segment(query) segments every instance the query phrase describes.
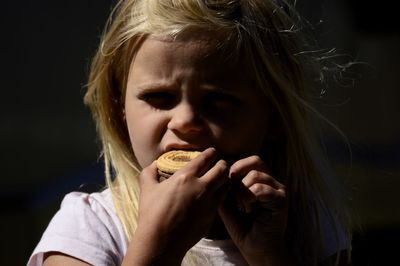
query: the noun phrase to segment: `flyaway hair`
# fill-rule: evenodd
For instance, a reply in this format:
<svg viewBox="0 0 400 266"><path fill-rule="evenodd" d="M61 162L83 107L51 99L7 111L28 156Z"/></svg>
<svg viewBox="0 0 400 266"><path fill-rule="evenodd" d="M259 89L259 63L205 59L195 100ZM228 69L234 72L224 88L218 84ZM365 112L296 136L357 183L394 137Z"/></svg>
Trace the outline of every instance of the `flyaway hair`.
<svg viewBox="0 0 400 266"><path fill-rule="evenodd" d="M305 66L310 66L314 58L307 58L308 53L304 53L306 44L301 32L302 26L300 17L292 6L284 0L123 0L117 4L110 17L103 35L100 46L92 61L85 103L91 108L102 143L107 183L112 192L118 215L124 226L128 239L133 237L137 224L139 189L138 176L141 170L131 147L124 116L124 106L126 85L130 65L142 42L150 35L172 38L177 40L203 34L223 34L227 38L215 40L215 47L232 59L241 54L246 59L245 64L259 88L271 103L275 116L274 121L282 133L264 149L263 153L273 166L273 172L283 180L289 190L289 222L287 232L287 245L298 261L299 265L316 265L323 248L322 229L320 223L322 212L327 217L337 234L341 228L336 228L336 224L343 224L344 229L348 231L348 241L351 241L349 220L342 201L337 199L329 171L320 160L321 154L318 148L318 140L309 126L309 117L318 114L309 102Z"/></svg>

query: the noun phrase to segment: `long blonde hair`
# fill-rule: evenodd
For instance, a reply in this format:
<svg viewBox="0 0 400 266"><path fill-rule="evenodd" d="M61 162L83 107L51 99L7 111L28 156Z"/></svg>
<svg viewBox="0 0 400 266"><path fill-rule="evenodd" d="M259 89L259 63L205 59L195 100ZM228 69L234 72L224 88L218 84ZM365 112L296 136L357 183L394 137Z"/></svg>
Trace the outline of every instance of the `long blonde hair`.
<svg viewBox="0 0 400 266"><path fill-rule="evenodd" d="M325 171L316 160L319 156L317 141L309 127L308 115L317 113L308 102L304 69L305 57L301 56L304 46L300 33L301 27L299 18L292 6L282 0L121 0L117 5L111 15L98 50L92 62L85 102L91 108L103 146L107 185L111 189L117 212L129 240L133 236L137 223L139 188L137 176L141 170L130 145L129 137L124 118L124 100L129 67L142 41L149 35L159 35L177 38L187 33L200 32L223 32L230 36L216 46L223 47L233 55L244 52L246 65L271 103L276 114L276 123L283 133L263 153L277 155L270 159L277 175L281 177L288 188L290 201L289 205L288 246L302 265L316 265L322 243L322 230L320 226L320 211L326 210L334 229L338 220L350 233L350 227L342 202L337 200L331 190L331 181L324 177Z"/></svg>

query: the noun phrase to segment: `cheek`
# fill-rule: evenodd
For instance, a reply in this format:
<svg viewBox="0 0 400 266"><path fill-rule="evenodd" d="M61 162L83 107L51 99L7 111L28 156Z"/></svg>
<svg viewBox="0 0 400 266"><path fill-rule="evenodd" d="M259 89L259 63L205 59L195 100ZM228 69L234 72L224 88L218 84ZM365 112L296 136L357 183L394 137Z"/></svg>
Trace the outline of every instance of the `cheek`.
<svg viewBox="0 0 400 266"><path fill-rule="evenodd" d="M128 130L132 148L135 155L141 167L145 167L150 164L151 164L155 157L158 152L158 143L160 143L160 135L162 131L158 118L153 115L138 113L128 113L127 109L126 120Z"/></svg>
<svg viewBox="0 0 400 266"><path fill-rule="evenodd" d="M259 154L263 145L265 140L268 133L268 124L265 117L259 117L253 114L251 115L247 115L242 116L238 116L235 121L234 126L227 128L222 129L217 126L215 127L214 131L219 133L217 136L219 140L220 145L220 149L224 151L224 153L234 156L241 156Z"/></svg>
<svg viewBox="0 0 400 266"><path fill-rule="evenodd" d="M266 125L260 122L259 123L255 122L256 123L245 123L239 130L238 136L241 138L237 139L237 144L242 146L240 147L248 152L246 153L256 154L260 151L265 139L267 133L266 126Z"/></svg>

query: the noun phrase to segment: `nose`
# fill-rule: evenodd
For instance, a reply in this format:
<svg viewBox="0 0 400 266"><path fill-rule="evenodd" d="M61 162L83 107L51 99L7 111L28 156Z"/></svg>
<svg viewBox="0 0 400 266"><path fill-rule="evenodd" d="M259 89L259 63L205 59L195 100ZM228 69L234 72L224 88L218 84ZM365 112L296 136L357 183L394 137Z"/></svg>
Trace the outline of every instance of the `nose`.
<svg viewBox="0 0 400 266"><path fill-rule="evenodd" d="M202 125L200 114L192 104L186 102L182 102L174 108L170 110L171 114L170 120L168 124L168 129L177 132L186 134L189 133L195 133L201 131Z"/></svg>

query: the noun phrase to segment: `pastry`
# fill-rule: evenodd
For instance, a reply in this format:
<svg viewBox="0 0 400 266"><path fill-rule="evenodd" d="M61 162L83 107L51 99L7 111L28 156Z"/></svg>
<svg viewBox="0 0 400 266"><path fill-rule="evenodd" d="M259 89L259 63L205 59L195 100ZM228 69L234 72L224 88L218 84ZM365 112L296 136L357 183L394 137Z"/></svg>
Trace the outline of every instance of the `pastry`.
<svg viewBox="0 0 400 266"><path fill-rule="evenodd" d="M174 151L170 151L163 154L157 159L156 163L160 177L167 178L183 167L190 161L199 155L201 153L198 151L192 151L176 150L172 150Z"/></svg>

